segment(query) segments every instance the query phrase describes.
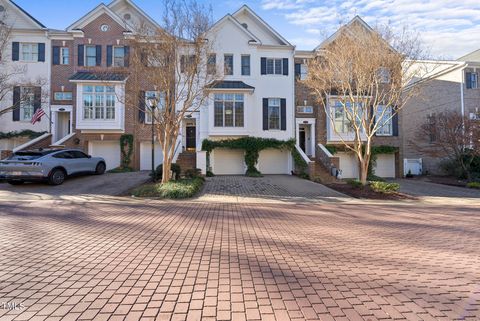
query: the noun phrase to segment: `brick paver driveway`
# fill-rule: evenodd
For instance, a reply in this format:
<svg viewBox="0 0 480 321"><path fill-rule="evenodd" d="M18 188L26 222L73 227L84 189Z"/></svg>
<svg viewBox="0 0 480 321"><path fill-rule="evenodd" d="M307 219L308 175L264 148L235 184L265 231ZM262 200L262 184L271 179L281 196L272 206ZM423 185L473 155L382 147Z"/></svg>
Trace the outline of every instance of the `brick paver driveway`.
<svg viewBox="0 0 480 321"><path fill-rule="evenodd" d="M445 198L465 200L469 200L470 202L474 202L480 206L480 190L466 188L446 185L422 181L417 179L396 179L395 181L400 184L400 191L403 192L421 197L425 199L440 199Z"/></svg>
<svg viewBox="0 0 480 321"><path fill-rule="evenodd" d="M476 207L455 207L431 205L397 205L393 207L360 203L318 204L268 204L136 201L91 201L83 203L59 200L0 203L0 320L155 320L392 320L480 320L480 215ZM18 310L8 311L6 303L17 304Z"/></svg>

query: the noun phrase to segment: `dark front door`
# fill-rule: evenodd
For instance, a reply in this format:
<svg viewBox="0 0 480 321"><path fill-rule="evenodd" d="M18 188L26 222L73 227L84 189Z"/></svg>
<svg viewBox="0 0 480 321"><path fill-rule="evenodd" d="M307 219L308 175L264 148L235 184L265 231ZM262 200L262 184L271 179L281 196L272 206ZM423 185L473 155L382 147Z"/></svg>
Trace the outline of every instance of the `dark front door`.
<svg viewBox="0 0 480 321"><path fill-rule="evenodd" d="M195 150L196 148L196 127L194 126L187 126L186 129L186 146L187 150Z"/></svg>
<svg viewBox="0 0 480 321"><path fill-rule="evenodd" d="M299 131L299 145L301 149L305 152L306 152L305 143L306 138L305 134L305 130L304 128L300 128Z"/></svg>

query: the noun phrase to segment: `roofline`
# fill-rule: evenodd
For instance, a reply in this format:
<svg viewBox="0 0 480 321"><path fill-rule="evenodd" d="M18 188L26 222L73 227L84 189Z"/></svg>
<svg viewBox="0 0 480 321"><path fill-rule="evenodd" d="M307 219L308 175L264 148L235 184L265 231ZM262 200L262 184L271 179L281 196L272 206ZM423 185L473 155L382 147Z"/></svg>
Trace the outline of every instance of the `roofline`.
<svg viewBox="0 0 480 321"><path fill-rule="evenodd" d="M65 29L68 31L72 31L77 29L72 27L76 25L76 24L80 24L86 20L87 20L89 16L93 14L97 11L101 9L104 9L117 23L123 27L125 24L131 27L129 24L124 21L115 13L108 7L103 3L101 3L80 18L74 22Z"/></svg>
<svg viewBox="0 0 480 321"><path fill-rule="evenodd" d="M239 21L230 14L227 14L218 20L211 26L207 32L207 33L212 30L225 21L229 19L239 28L248 35L254 39L257 43L261 44L261 42L259 38L255 36L252 32L242 26Z"/></svg>
<svg viewBox="0 0 480 321"><path fill-rule="evenodd" d="M130 0L123 0L126 1L128 3L143 15L153 24L158 28L163 29L159 24L142 9L132 1ZM121 1L119 0L113 0L106 6L109 8L116 2Z"/></svg>
<svg viewBox="0 0 480 321"><path fill-rule="evenodd" d="M42 28L44 29L48 28L38 20L35 18L24 9L13 1L14 0L9 0L10 2L11 3L24 14L38 25Z"/></svg>

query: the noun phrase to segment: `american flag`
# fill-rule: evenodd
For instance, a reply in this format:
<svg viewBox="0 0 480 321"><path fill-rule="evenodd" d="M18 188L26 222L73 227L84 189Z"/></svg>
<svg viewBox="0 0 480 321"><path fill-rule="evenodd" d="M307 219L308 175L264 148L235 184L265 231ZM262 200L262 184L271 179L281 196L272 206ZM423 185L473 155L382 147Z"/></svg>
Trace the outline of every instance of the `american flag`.
<svg viewBox="0 0 480 321"><path fill-rule="evenodd" d="M31 122L31 124L35 124L36 122L41 120L41 117L45 115L45 111L41 108L39 108L34 114L32 117Z"/></svg>

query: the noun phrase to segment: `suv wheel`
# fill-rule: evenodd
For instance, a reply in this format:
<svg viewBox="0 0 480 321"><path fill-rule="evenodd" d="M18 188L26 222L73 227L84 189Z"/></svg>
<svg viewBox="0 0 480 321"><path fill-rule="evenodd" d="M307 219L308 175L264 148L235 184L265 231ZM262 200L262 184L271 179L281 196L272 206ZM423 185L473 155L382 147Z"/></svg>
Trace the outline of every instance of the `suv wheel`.
<svg viewBox="0 0 480 321"><path fill-rule="evenodd" d="M95 174L100 175L104 174L106 169L106 167L105 163L101 162L99 163L98 163L95 170Z"/></svg>
<svg viewBox="0 0 480 321"><path fill-rule="evenodd" d="M66 175L64 171L61 169L54 169L50 174L48 181L50 185L59 185L63 183L65 179Z"/></svg>

